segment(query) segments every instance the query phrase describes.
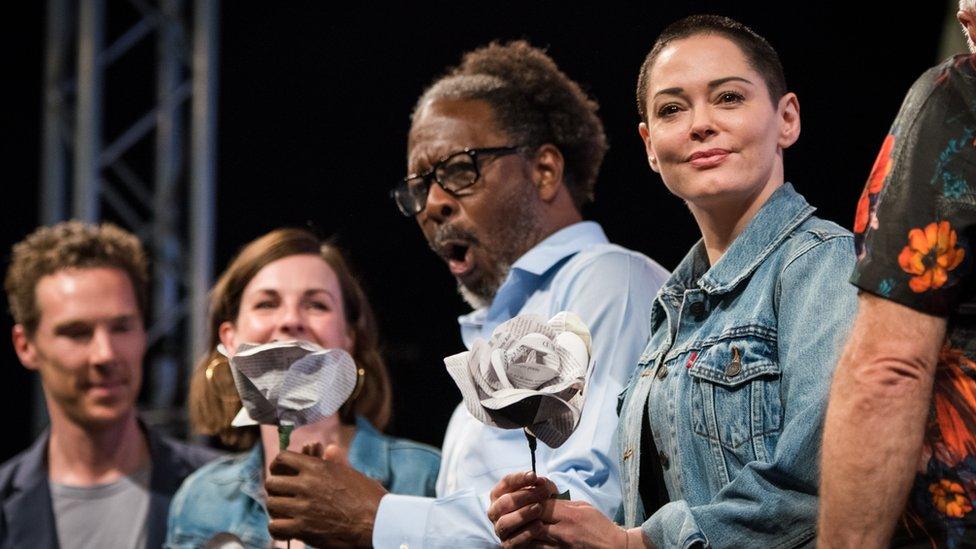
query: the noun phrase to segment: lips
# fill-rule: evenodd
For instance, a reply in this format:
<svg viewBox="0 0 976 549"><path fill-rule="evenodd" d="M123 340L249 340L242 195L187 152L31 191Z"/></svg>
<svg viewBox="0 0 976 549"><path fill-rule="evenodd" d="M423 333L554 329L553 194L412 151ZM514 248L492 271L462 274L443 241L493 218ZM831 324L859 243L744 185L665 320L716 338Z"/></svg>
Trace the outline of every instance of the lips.
<svg viewBox="0 0 976 549"><path fill-rule="evenodd" d="M687 162L697 168L710 168L718 165L726 160L731 152L726 149L715 148L703 151L698 151L692 154L687 158Z"/></svg>
<svg viewBox="0 0 976 549"><path fill-rule="evenodd" d="M445 243L440 246L439 254L447 263L450 271L454 276L459 277L466 275L472 270L474 263L473 258L472 243L467 241L451 241Z"/></svg>
<svg viewBox="0 0 976 549"><path fill-rule="evenodd" d="M96 396L114 396L124 391L128 385L128 380L119 379L119 380L102 381L97 383L90 383L87 388L90 393Z"/></svg>

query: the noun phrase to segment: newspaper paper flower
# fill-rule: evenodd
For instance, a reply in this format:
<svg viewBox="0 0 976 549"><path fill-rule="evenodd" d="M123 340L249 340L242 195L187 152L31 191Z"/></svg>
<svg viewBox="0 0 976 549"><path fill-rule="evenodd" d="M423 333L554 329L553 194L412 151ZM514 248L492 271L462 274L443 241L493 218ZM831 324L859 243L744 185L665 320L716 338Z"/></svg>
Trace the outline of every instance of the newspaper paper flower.
<svg viewBox="0 0 976 549"><path fill-rule="evenodd" d="M474 417L485 424L506 429L525 428L527 434L537 438L553 448L561 446L573 432L579 420L584 398L583 391L589 368L590 333L578 316L570 312L560 312L547 322L537 315L520 315L498 326L489 341L477 340L469 351L444 358L448 371L461 390L465 406ZM534 440L529 438L534 461Z"/></svg>
<svg viewBox="0 0 976 549"><path fill-rule="evenodd" d="M287 448L290 433L293 428L315 422L336 413L354 391L357 380L357 369L351 356L342 349L325 349L307 341L278 341L260 345L242 344L237 348L237 353L229 359L232 373L243 407L232 422L233 427L260 424L278 425L281 449ZM226 355L226 350L221 345L217 350Z"/></svg>

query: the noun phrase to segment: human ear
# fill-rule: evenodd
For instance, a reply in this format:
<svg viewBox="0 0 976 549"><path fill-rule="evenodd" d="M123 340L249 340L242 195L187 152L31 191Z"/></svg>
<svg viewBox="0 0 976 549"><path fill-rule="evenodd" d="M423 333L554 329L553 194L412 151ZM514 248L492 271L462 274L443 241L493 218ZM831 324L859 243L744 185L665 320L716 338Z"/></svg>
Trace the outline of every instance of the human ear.
<svg viewBox="0 0 976 549"><path fill-rule="evenodd" d="M799 137L801 129L799 103L796 94L791 92L786 94L780 99L777 110L777 115L779 119L780 129L777 142L780 148L785 149L789 147L796 142Z"/></svg>
<svg viewBox="0 0 976 549"><path fill-rule="evenodd" d="M24 328L23 324L16 324L12 329L12 339L15 351L20 361L24 367L30 370L38 370L36 347Z"/></svg>
<svg viewBox="0 0 976 549"><path fill-rule="evenodd" d="M236 353L236 328L232 322L228 321L223 321L218 328L218 335L221 343L226 348L228 353L232 355Z"/></svg>
<svg viewBox="0 0 976 549"><path fill-rule="evenodd" d="M654 172L660 173L658 160L653 150L648 126L645 122L641 122L638 127L638 132L644 144L647 155L649 165Z"/></svg>
<svg viewBox="0 0 976 549"><path fill-rule="evenodd" d="M536 186L540 199L546 202L550 202L557 196L558 192L564 185L563 175L564 171L564 159L560 150L553 144L544 144L537 149L533 161L533 180Z"/></svg>

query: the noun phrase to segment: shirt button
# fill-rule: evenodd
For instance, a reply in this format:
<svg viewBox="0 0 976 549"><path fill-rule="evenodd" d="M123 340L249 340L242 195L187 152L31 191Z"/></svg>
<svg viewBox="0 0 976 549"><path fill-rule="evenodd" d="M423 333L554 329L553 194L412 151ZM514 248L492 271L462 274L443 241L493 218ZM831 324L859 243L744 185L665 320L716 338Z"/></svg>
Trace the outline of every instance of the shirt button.
<svg viewBox="0 0 976 549"><path fill-rule="evenodd" d="M624 451L623 455L623 459L626 460L630 458L633 454L633 450L632 448L628 448Z"/></svg>
<svg viewBox="0 0 976 549"><path fill-rule="evenodd" d="M657 375L658 380L662 380L666 377L668 373L668 369L665 365L661 365L661 366L658 370Z"/></svg>
<svg viewBox="0 0 976 549"><path fill-rule="evenodd" d="M669 459L667 455L663 450L659 454L659 458L662 468L666 470L669 468Z"/></svg>

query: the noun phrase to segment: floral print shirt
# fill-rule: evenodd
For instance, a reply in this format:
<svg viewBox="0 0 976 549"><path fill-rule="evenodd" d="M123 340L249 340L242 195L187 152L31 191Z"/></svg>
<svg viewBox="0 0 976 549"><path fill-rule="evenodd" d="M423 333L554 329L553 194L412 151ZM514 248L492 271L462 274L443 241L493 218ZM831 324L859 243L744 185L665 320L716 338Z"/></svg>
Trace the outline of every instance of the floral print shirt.
<svg viewBox="0 0 976 549"><path fill-rule="evenodd" d="M851 281L861 289L912 308L948 319L948 333L936 370L933 398L914 484L892 543L899 547L976 547L976 342L976 285L973 275L973 239L976 234L976 56L959 55L924 73L911 88L883 145L858 204L854 229L859 261Z"/></svg>

